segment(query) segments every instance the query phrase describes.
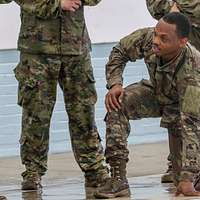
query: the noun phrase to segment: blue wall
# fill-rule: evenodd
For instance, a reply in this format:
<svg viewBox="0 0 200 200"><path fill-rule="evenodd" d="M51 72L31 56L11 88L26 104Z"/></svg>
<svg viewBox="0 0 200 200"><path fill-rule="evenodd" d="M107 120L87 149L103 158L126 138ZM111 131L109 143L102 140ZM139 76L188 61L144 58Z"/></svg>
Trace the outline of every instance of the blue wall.
<svg viewBox="0 0 200 200"><path fill-rule="evenodd" d="M21 116L21 108L16 104L17 100L17 82L14 77L13 70L19 59L19 53L13 49L8 51L0 51L0 157L5 156L10 156L19 155L19 145L18 141L20 136ZM98 101L96 105L96 120L99 131L104 143L105 126L103 119L106 111L104 107L104 97L106 93L104 70L108 57L114 43L108 44L99 44L93 45L92 60L96 81L96 85L98 96ZM62 152L71 150L68 128L67 115L64 108L62 93L60 89L58 89L57 102L55 107L51 125L50 146L50 152ZM137 121L131 122L132 126L132 130L129 139L129 144L136 144L152 142L167 139L166 129L159 128L159 119L144 119ZM138 81L142 78L148 78L147 71L142 60L135 63L128 63L124 75L124 81L125 85Z"/></svg>

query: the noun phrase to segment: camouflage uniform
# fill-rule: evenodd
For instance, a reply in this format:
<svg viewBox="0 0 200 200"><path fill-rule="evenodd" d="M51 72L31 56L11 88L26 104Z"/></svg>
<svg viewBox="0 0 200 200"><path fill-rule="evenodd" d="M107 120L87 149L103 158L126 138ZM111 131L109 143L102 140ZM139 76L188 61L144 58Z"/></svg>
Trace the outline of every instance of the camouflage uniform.
<svg viewBox="0 0 200 200"><path fill-rule="evenodd" d="M18 48L21 52L20 61L14 72L19 83L18 98L18 104L23 107L22 124L22 130L20 142L21 146L21 155L22 163L26 166L26 171L22 173L23 178L36 173L40 176L44 175L47 169L47 157L49 146L49 131L50 121L56 98L57 83L59 83L64 95L65 107L69 117L69 126L73 152L76 160L86 177L86 186L96 186L98 180L101 181L107 174L107 169L103 164L104 159L102 146L100 142L101 140L97 130L94 118L94 105L97 99L93 70L91 65L90 50L91 45L84 18L84 5L96 5L101 0L86 0L82 1L82 5L76 12L62 11L59 4L59 0L37 0L33 1L25 0L15 0L21 6L21 27L18 42ZM0 3L11 2L11 0L5 0Z"/></svg>
<svg viewBox="0 0 200 200"><path fill-rule="evenodd" d="M152 43L153 29L149 28L145 28L134 32L121 40L119 44L115 47L111 53L109 61L106 67L106 73L108 88L116 84L123 84L122 74L126 64L129 61L135 61L143 58L148 69L150 80L143 80L138 83L132 84L126 87L122 101L122 109L118 111L113 111L107 114L106 119L107 130L106 135L107 142L106 147L106 159L109 162L115 159L128 161L128 155L127 140L130 130L129 120L132 120L151 117L161 117L161 126L168 129L173 142L170 147L174 157L173 164L175 175L175 184L182 180L193 180L193 174L199 172L200 150L200 88L200 54L196 49L188 44L177 57L171 62L163 64L160 60L152 51Z"/></svg>
<svg viewBox="0 0 200 200"><path fill-rule="evenodd" d="M149 11L153 18L157 19L158 20L166 14L169 13L172 6L173 2L176 2L177 6L181 13L188 17L191 23L191 31L189 37L189 39L190 43L200 51L200 2L197 0L190 1L186 0L175 0L171 1L167 0L146 0L146 4ZM171 161L172 157L171 153L168 157L168 161L169 160L167 173L166 173L161 177L161 181L164 182L171 182L172 180L172 172L171 174L172 169L172 165Z"/></svg>
<svg viewBox="0 0 200 200"><path fill-rule="evenodd" d="M176 2L177 6L181 13L188 17L192 25L191 30L189 37L189 39L190 43L194 46L200 51L200 1L198 0L191 0L193 1L187 0L172 0L174 1L166 0L146 0L146 4L149 11L152 17L158 20L164 16L165 14L169 13L173 2Z"/></svg>

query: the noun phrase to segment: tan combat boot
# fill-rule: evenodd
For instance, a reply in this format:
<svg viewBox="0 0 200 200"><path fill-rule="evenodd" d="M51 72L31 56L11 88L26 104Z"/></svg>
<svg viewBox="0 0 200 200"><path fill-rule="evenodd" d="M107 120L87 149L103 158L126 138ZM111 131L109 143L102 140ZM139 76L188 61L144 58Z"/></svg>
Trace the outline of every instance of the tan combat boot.
<svg viewBox="0 0 200 200"><path fill-rule="evenodd" d="M119 160L112 162L111 161L109 162L111 167L111 178L103 187L99 188L95 194L95 196L96 198L107 199L119 197L130 197L130 190L127 178L126 177L126 161L124 160Z"/></svg>
<svg viewBox="0 0 200 200"><path fill-rule="evenodd" d="M95 199L94 195L96 192L98 188L102 187L103 184L104 186L109 179L110 179L109 175L109 171L107 167L103 166L102 168L96 170L92 170L85 173L85 189L86 199Z"/></svg>
<svg viewBox="0 0 200 200"><path fill-rule="evenodd" d="M173 173L172 164L171 160L168 164L168 168L166 172L164 172L166 173L162 175L161 178L161 183L173 183Z"/></svg>
<svg viewBox="0 0 200 200"><path fill-rule="evenodd" d="M41 181L41 177L42 176L38 175L38 173L33 173L29 174L23 177L23 180L21 184L21 189L24 190L41 190L42 188Z"/></svg>

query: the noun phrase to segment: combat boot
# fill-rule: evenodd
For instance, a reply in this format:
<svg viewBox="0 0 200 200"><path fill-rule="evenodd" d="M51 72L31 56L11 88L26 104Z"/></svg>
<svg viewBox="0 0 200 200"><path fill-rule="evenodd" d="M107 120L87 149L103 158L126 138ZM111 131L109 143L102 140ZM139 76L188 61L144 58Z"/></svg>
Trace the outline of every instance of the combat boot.
<svg viewBox="0 0 200 200"><path fill-rule="evenodd" d="M166 172L164 172L166 173L162 175L161 178L161 183L173 183L173 173L172 164L171 160L168 164L168 168Z"/></svg>
<svg viewBox="0 0 200 200"><path fill-rule="evenodd" d="M106 184L106 182L110 179L109 175L109 171L107 167L108 166L101 166L99 169L87 171L85 174L85 189L86 199L95 199L94 194L96 193L97 189L101 187Z"/></svg>
<svg viewBox="0 0 200 200"><path fill-rule="evenodd" d="M24 190L40 190L42 189L41 180L41 176L37 173L30 173L32 174L27 174L27 175L23 177L23 180L21 184L21 189Z"/></svg>
<svg viewBox="0 0 200 200"><path fill-rule="evenodd" d="M109 162L110 166L111 166L110 171L111 169L111 178L103 187L99 188L95 194L95 196L96 198L107 199L119 197L130 197L130 195L131 195L129 186L128 181L126 177L126 161L124 160L118 160L120 161Z"/></svg>
<svg viewBox="0 0 200 200"><path fill-rule="evenodd" d="M5 196L1 196L0 194L0 200L7 200L7 198Z"/></svg>

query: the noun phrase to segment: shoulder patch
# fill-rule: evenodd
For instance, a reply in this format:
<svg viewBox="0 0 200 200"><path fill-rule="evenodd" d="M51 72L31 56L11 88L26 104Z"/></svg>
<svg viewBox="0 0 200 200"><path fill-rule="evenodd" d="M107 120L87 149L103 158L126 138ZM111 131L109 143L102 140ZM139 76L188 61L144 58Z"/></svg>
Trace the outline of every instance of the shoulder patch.
<svg viewBox="0 0 200 200"><path fill-rule="evenodd" d="M182 107L182 111L186 113L189 113L195 115L199 115L200 113L200 87L198 86L188 86L186 89L186 90L183 101Z"/></svg>

